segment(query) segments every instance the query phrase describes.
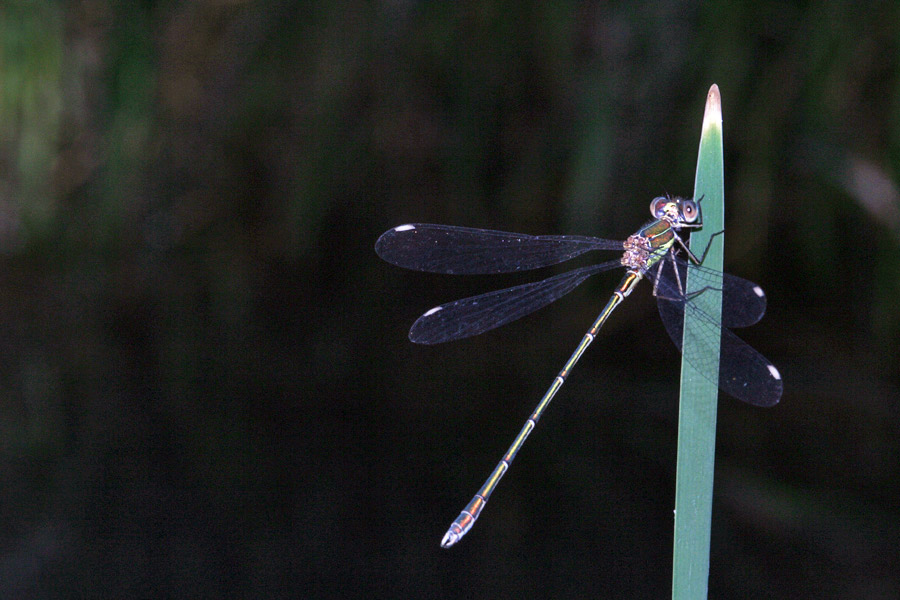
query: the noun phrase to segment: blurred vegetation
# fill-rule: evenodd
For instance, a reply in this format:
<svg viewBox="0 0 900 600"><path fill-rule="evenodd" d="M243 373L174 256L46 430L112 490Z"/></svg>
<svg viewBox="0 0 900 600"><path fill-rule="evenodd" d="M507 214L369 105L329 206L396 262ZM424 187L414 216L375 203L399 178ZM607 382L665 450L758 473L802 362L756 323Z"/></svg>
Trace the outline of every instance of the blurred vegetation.
<svg viewBox="0 0 900 600"><path fill-rule="evenodd" d="M611 281L599 281L533 317L478 339L436 348L411 347L403 331L429 306L520 280L458 279L402 272L378 261L372 247L380 231L405 222L438 222L537 233L567 233L624 238L647 218L647 202L658 193L690 194L704 95L714 81L723 95L727 211L726 269L763 285L771 303L766 319L741 334L780 367L787 385L780 407L764 411L721 400L710 590L712 597L896 598L900 593L898 538L900 282L900 4L833 1L627 4L600 2L145 2L33 0L0 5L0 473L0 594L4 597L214 596L387 597L484 596L666 595L670 580L677 356L655 319L648 293L615 316L531 441L463 549L440 551L439 536L496 460L610 291Z"/></svg>

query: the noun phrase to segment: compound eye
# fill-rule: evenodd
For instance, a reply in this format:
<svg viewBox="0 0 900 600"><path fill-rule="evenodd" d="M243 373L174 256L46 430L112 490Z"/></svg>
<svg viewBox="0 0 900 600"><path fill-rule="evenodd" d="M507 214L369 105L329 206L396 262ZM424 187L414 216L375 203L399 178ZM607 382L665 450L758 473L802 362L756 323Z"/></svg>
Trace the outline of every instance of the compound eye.
<svg viewBox="0 0 900 600"><path fill-rule="evenodd" d="M651 215L655 218L660 219L665 215L665 208L670 199L663 197L656 197L651 201L650 208Z"/></svg>
<svg viewBox="0 0 900 600"><path fill-rule="evenodd" d="M684 222L693 223L697 221L699 214L699 210L697 204L692 200L682 200L681 205L681 211Z"/></svg>

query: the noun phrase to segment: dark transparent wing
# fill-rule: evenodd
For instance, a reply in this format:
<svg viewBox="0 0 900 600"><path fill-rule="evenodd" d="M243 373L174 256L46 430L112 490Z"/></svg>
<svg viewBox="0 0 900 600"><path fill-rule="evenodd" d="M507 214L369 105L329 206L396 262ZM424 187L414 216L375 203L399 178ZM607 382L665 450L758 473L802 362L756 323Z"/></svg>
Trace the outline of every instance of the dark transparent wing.
<svg viewBox="0 0 900 600"><path fill-rule="evenodd" d="M387 231L377 240L375 248L380 257L397 266L420 271L451 274L487 274L522 271L557 264L592 250L602 249L623 251L622 242L582 236L533 236L524 234L432 224L407 224Z"/></svg>
<svg viewBox="0 0 900 600"><path fill-rule="evenodd" d="M688 310L701 328L699 343L684 357L699 371L708 372L710 357L718 344L720 350L719 379L718 384L721 389L736 398L757 406L772 406L779 401L784 388L779 371L766 358L727 329L720 328L714 320L691 301L685 299L673 285L670 277L659 276L657 286L657 303L662 320L671 338L679 350L683 350L683 334L684 312ZM741 323L756 322L761 315L758 305L745 311L736 310L736 301L733 297L728 302L733 319ZM723 279L723 321L726 311L726 301L729 279L744 283L736 284L738 289L746 293L745 284L751 283L736 277L726 275ZM751 290L752 297L759 297Z"/></svg>
<svg viewBox="0 0 900 600"><path fill-rule="evenodd" d="M723 294L722 322L724 327L737 328L750 326L758 322L765 313L767 302L765 294L761 287L754 283L744 279L697 265L691 265L693 279L700 282L700 286L721 289ZM683 290L688 265L684 260L674 257L674 265L678 268L677 279L671 258L667 258L659 275L669 290ZM652 271L647 275L654 276L656 272Z"/></svg>
<svg viewBox="0 0 900 600"><path fill-rule="evenodd" d="M591 275L621 266L618 260L581 268L540 281L499 290L441 305L426 312L413 325L409 334L411 341L423 344L434 344L473 336L503 325L525 316L553 302L572 290Z"/></svg>

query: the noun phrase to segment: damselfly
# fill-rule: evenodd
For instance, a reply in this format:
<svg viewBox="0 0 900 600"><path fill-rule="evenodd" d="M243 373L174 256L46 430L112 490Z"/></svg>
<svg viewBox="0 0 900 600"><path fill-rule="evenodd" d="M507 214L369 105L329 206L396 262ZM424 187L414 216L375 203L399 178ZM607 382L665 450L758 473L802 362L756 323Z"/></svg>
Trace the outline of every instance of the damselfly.
<svg viewBox="0 0 900 600"><path fill-rule="evenodd" d="M413 325L408 336L415 343L434 344L476 335L516 320L560 298L594 274L622 266L627 271L600 314L550 386L500 462L442 539L441 546L450 548L472 527L490 496L550 402L611 313L644 277L650 278L664 326L677 347L682 350L684 311L688 311L702 331L697 348L685 352L685 358L702 372L704 362L717 345L720 349L718 386L730 395L756 406L776 405L783 390L779 372L770 362L726 328L752 326L765 314L766 301L762 288L748 281L700 266L705 252L698 259L683 242L678 231L702 226L700 203L691 199L659 197L651 201L652 220L623 242L583 236L540 236L431 224L408 224L386 231L375 244L377 254L394 265L420 271L451 274L486 274L514 272L554 265L593 250L625 250L620 259L580 268L533 283L516 286L444 304L425 312ZM709 289L722 291L722 325L698 306L697 298ZM676 254L680 248L691 262L691 275L703 283L699 292L684 293L688 263Z"/></svg>

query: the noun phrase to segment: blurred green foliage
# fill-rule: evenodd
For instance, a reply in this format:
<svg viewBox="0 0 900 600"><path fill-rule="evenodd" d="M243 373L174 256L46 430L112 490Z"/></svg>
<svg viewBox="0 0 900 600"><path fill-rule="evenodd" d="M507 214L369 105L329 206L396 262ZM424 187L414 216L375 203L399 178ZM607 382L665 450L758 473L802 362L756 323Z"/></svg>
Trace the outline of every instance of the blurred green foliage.
<svg viewBox="0 0 900 600"><path fill-rule="evenodd" d="M61 144L64 103L63 51L63 14L59 7L46 3L7 3L3 8L3 17L0 21L0 70L3 79L0 88L0 142L2 146L8 194L17 214L7 225L14 228L23 227L40 231L58 217L53 199L55 192L51 184L53 168ZM3 245L16 244L15 228L7 237L13 237Z"/></svg>
<svg viewBox="0 0 900 600"><path fill-rule="evenodd" d="M429 221L521 231L625 237L647 218L647 202L658 193L689 193L704 95L714 81L723 92L727 205L726 269L761 283L770 297L769 315L745 336L781 368L787 385L781 407L765 412L722 402L710 591L720 597L894 598L900 593L896 554L900 321L900 192L900 5L894 2L733 2L729 3L176 1L152 2L4 2L0 11L0 467L7 477L0 496L0 595L5 597L200 596L380 597L598 595L659 596L669 586L676 352L637 388L635 374L664 339L639 301L616 319L516 466L485 523L461 553L440 553L439 536L510 435L609 292L600 284L499 333L445 348L411 348L402 333L418 313L442 301L484 291L491 283L396 272L376 259L372 247L380 231L404 222Z"/></svg>

